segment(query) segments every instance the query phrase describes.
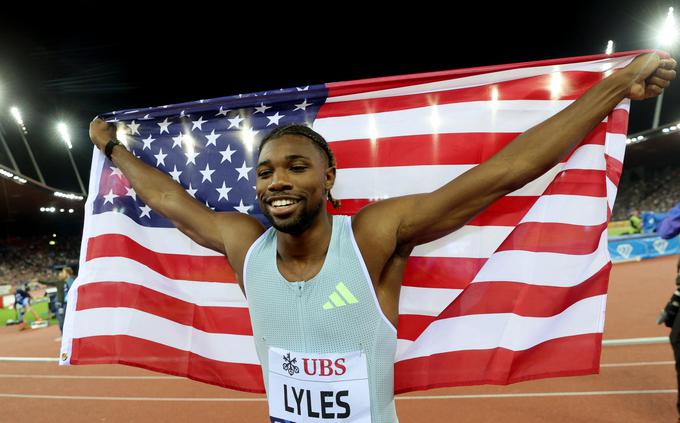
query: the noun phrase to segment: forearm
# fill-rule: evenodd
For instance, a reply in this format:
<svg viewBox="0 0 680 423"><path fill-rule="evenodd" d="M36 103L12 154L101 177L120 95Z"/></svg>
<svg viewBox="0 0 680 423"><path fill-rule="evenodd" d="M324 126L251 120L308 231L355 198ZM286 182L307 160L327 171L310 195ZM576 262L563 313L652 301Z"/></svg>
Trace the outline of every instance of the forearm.
<svg viewBox="0 0 680 423"><path fill-rule="evenodd" d="M496 160L501 160L510 165L511 175L508 182L514 187L520 187L544 173L560 161L588 134L610 113L612 109L624 99L634 78L625 69L610 76L593 87L562 111L551 118L530 129L518 137L497 155Z"/></svg>
<svg viewBox="0 0 680 423"><path fill-rule="evenodd" d="M121 171L130 183L138 196L150 207L156 211L168 217L169 210L165 210L163 198L171 197L180 198L186 196L188 201L191 197L186 193L181 185L177 183L166 174L137 158L124 148L118 146L113 148L111 156L113 162Z"/></svg>

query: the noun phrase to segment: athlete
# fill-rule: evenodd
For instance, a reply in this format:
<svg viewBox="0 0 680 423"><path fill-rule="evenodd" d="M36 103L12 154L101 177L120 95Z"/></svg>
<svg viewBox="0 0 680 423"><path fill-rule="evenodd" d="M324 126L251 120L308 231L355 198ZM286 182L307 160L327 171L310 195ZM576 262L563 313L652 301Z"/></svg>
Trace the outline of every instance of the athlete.
<svg viewBox="0 0 680 423"><path fill-rule="evenodd" d="M278 127L260 143L256 188L258 203L273 227L267 231L254 217L236 212L215 212L196 200L167 175L137 159L115 140L115 127L97 118L90 124L90 138L127 177L139 197L197 243L226 255L249 302L254 339L261 362L272 422L295 421L397 422L393 390L393 362L396 346L399 294L406 261L415 246L438 239L456 230L496 200L530 182L554 166L624 98L639 100L658 96L675 77L676 60L651 53L637 57L631 64L607 77L558 114L522 134L494 156L433 192L387 199L362 208L354 217L329 215L325 206L327 199L336 205L331 193L336 177L335 159L323 137L305 126Z"/></svg>

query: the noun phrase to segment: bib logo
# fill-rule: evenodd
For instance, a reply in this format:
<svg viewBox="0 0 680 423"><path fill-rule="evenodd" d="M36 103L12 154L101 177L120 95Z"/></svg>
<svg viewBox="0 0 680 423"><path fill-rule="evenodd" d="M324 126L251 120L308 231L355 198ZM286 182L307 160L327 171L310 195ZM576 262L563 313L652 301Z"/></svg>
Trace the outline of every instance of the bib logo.
<svg viewBox="0 0 680 423"><path fill-rule="evenodd" d="M312 376L341 376L346 373L345 358L339 358L334 361L327 359L319 359L315 358L311 359L307 358L303 358L303 367L306 374Z"/></svg>
<svg viewBox="0 0 680 423"><path fill-rule="evenodd" d="M633 250L633 248L631 244L621 244L617 246L616 250L621 256L625 258L629 258Z"/></svg>
<svg viewBox="0 0 680 423"><path fill-rule="evenodd" d="M290 355L290 351L286 356L283 356L284 362L282 366L284 371L287 371L290 376L292 376L297 373L299 373L299 368L295 364L297 361L296 357L291 359Z"/></svg>

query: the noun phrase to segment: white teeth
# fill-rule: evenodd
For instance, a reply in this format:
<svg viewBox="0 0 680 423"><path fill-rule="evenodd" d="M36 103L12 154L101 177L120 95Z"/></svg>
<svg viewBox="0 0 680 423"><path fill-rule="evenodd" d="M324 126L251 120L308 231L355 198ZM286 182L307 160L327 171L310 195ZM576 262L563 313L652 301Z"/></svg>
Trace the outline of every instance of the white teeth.
<svg viewBox="0 0 680 423"><path fill-rule="evenodd" d="M275 200L271 202L272 206L277 207L281 207L293 204L297 202L297 201L286 199L282 199L284 200Z"/></svg>

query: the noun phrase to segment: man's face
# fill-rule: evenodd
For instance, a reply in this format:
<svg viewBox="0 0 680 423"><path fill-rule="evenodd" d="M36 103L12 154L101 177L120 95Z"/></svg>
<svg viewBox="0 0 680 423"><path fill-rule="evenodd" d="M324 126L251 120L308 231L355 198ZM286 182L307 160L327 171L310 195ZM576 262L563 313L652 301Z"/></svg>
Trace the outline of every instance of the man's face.
<svg viewBox="0 0 680 423"><path fill-rule="evenodd" d="M310 227L325 205L327 191L332 187L335 176L335 170L328 167L328 160L325 154L306 137L297 135L285 135L279 138L270 140L262 149L256 171L257 179L256 189L260 207L271 224L279 231L294 234L300 234Z"/></svg>

